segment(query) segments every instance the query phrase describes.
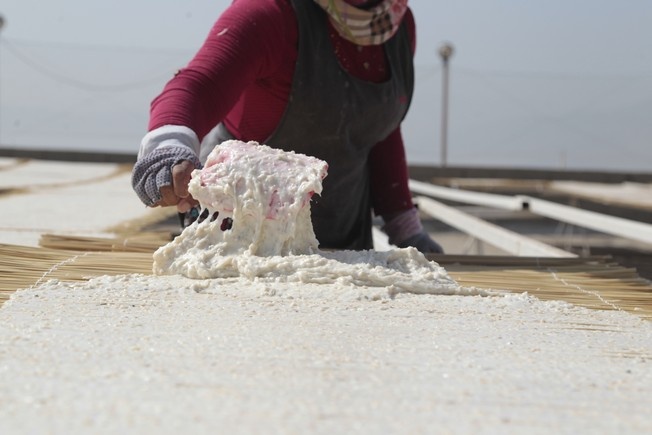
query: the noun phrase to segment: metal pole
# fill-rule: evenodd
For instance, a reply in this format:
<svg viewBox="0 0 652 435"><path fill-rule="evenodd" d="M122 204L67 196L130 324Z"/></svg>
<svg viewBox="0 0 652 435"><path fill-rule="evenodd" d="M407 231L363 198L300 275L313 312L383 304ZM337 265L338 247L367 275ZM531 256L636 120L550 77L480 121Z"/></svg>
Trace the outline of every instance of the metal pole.
<svg viewBox="0 0 652 435"><path fill-rule="evenodd" d="M439 51L443 63L442 68L442 104L441 137L441 166L446 168L447 164L448 119L449 81L449 59L452 55L454 50L453 47L450 43L445 43L440 46Z"/></svg>
<svg viewBox="0 0 652 435"><path fill-rule="evenodd" d="M2 50L1 38L2 32L2 31L6 23L4 18L1 14L0 17L0 54ZM1 115L2 107L2 84L1 80L2 64L0 60L0 113ZM0 148L2 145L2 139L1 135L2 127L2 119L0 115Z"/></svg>

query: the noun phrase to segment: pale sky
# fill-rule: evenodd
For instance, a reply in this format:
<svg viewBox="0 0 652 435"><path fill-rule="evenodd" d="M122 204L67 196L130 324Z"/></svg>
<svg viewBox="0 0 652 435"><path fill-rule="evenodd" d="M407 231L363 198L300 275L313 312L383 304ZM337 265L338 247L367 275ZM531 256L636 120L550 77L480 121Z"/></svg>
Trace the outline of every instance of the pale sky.
<svg viewBox="0 0 652 435"><path fill-rule="evenodd" d="M451 41L456 48L451 63L450 114L448 164L453 165L610 169L652 171L652 37L652 0L462 0L458 1L410 0L417 22L417 87L414 102L403 129L410 162L440 163L441 70L436 48L444 41ZM0 34L0 143L4 146L135 151L146 127L149 104L175 69L184 66L201 43L212 24L231 0L132 0L128 1L68 0L3 0L0 11L7 23Z"/></svg>

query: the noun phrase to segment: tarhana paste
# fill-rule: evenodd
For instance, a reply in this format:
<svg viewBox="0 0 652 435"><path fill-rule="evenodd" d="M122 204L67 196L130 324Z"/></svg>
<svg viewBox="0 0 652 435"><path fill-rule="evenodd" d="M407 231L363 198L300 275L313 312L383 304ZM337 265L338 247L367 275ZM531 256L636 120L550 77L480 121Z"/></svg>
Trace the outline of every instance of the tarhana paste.
<svg viewBox="0 0 652 435"><path fill-rule="evenodd" d="M194 171L189 186L189 192L209 214L209 218L192 224L170 243L158 249L154 254L154 274L178 274L198 279L239 277L257 281L341 284L380 287L389 287L398 292L435 293L457 293L461 289L442 267L428 260L414 248L398 249L386 252L366 251L341 251L329 252L319 250L310 217L310 197L322 193L322 179L327 175L327 163L316 158L272 148L258 143L232 140L217 146L209 156L203 169Z"/></svg>

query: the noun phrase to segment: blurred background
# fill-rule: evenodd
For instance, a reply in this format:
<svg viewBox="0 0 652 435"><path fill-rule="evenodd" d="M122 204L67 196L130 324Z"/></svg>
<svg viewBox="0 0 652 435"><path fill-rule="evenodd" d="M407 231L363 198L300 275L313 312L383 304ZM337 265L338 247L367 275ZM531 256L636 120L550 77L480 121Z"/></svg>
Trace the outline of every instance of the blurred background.
<svg viewBox="0 0 652 435"><path fill-rule="evenodd" d="M506 167L651 172L652 149L652 3L648 0L581 0L567 1L467 0L461 1L409 0L417 21L416 94L404 128L409 163L457 166ZM149 104L173 73L189 61L221 12L232 0L118 0L110 1L54 0L3 0L0 11L5 23L0 31L0 148L71 150L135 153L147 126ZM439 49L446 41L455 48L449 60L447 162L442 162L441 146L443 70Z"/></svg>

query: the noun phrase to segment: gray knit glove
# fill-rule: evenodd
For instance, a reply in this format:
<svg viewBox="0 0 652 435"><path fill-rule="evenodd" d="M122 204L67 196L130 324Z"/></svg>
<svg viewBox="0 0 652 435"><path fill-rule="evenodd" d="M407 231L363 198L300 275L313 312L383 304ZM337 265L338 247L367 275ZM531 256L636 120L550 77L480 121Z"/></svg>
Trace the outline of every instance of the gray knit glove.
<svg viewBox="0 0 652 435"><path fill-rule="evenodd" d="M182 161L187 160L194 164L196 168L201 168L201 164L198 158L190 148L180 146L178 147L163 147L155 149L151 152L137 161L133 169L132 176L132 187L142 202L147 206L152 206L161 200L160 188L164 186L168 186L172 184L172 176L171 171L172 167Z"/></svg>
<svg viewBox="0 0 652 435"><path fill-rule="evenodd" d="M395 214L387 216L383 216L386 224L381 228L388 236L390 243L401 248L411 246L423 253L443 253L443 249L438 243L431 239L428 233L424 230L418 215L418 209L414 208Z"/></svg>
<svg viewBox="0 0 652 435"><path fill-rule="evenodd" d="M443 249L438 243L431 239L428 233L424 231L408 238L397 244L398 248L404 248L410 246L414 247L418 250L423 253L430 253L443 254Z"/></svg>

